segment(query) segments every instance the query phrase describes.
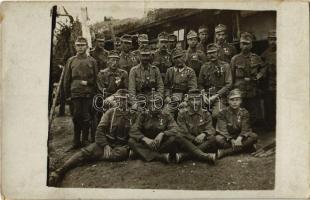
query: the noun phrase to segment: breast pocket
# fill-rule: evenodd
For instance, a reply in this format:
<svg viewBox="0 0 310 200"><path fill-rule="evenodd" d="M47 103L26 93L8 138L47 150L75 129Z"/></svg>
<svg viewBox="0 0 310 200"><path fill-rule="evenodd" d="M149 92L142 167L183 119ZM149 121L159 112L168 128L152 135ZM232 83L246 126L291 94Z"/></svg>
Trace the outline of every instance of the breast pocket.
<svg viewBox="0 0 310 200"><path fill-rule="evenodd" d="M236 68L235 74L237 78L241 78L245 77L245 66L243 65L237 65Z"/></svg>

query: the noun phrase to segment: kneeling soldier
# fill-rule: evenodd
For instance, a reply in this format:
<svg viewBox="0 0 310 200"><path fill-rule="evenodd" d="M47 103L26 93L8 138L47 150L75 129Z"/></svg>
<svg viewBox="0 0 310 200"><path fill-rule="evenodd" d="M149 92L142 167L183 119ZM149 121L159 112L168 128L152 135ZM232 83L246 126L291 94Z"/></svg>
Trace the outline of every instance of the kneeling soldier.
<svg viewBox="0 0 310 200"><path fill-rule="evenodd" d="M193 156L200 160L215 162L216 155L215 154L217 147L215 137L215 131L212 125L212 118L210 113L206 110L202 110L202 96L200 90L194 89L189 91L188 98L189 104L188 108L179 112L177 120L183 138L180 142L181 148L185 149L188 153L176 153L176 162L178 163L192 155ZM203 153L208 152L210 153Z"/></svg>
<svg viewBox="0 0 310 200"><path fill-rule="evenodd" d="M217 133L216 138L218 145L221 149L219 149L217 154L218 158L237 153L244 151L255 151L254 145L257 141L257 135L252 132L250 125L250 117L248 111L245 109L240 107L242 101L241 97L241 93L239 89L234 89L229 93L228 98L229 107L226 108L219 113L216 129Z"/></svg>
<svg viewBox="0 0 310 200"><path fill-rule="evenodd" d="M170 154L174 154L176 151L177 144L176 146L175 135L176 135L178 126L172 116L168 113L162 110L163 102L162 98L159 94L155 92L149 96L148 95L147 104L148 110L140 114L137 119L130 132L129 146L133 151L135 153L142 157L146 161L160 161L166 163L170 163Z"/></svg>
<svg viewBox="0 0 310 200"><path fill-rule="evenodd" d="M86 161L93 160L116 161L120 161L124 160L128 158L129 148L127 144L129 136L129 130L135 119L135 115L132 114L128 108L128 104L127 104L129 95L128 91L124 89L120 89L115 96L118 100L118 106L107 111L102 118L97 128L96 133L96 142L91 144L75 154L71 158L65 162L65 164L54 172L52 172L49 178L49 184L53 186L57 185L66 172L80 164Z"/></svg>

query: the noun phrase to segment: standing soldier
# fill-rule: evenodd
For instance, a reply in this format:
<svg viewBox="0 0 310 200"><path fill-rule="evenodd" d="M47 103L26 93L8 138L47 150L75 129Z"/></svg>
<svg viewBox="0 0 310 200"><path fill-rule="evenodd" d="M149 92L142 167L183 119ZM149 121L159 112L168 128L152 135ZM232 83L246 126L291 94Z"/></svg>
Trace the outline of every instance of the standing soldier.
<svg viewBox="0 0 310 200"><path fill-rule="evenodd" d="M72 116L74 127L74 131L73 144L72 149L75 149L85 145L88 138L92 117L92 99L96 91L96 85L97 67L96 60L91 57L86 55L86 51L88 47L87 40L82 37L78 37L75 43L75 47L78 55L72 57L68 59L66 69L64 82L65 94L67 99L71 99L72 104L73 108L73 116ZM82 144L80 138L82 132Z"/></svg>
<svg viewBox="0 0 310 200"><path fill-rule="evenodd" d="M205 26L201 26L200 28L199 26L198 32L200 41L197 45L197 49L201 51L206 54L207 54L207 45L209 44L207 44L209 33L208 35L209 29Z"/></svg>
<svg viewBox="0 0 310 200"><path fill-rule="evenodd" d="M251 119L252 124L256 123L256 121L258 114L259 102L257 89L257 85L258 81L264 76L265 70L263 62L259 56L251 52L252 44L252 35L246 32L241 35L240 42L241 53L237 54L232 58L231 63L233 82L233 87L238 89L242 92L243 102L244 107L249 111Z"/></svg>
<svg viewBox="0 0 310 200"><path fill-rule="evenodd" d="M200 72L201 67L207 60L205 53L197 48L198 38L197 34L195 31L191 30L187 35L187 41L189 46L186 52L185 59L186 65L192 68L193 68L196 74L196 77L198 77Z"/></svg>
<svg viewBox="0 0 310 200"><path fill-rule="evenodd" d="M168 68L172 66L171 55L169 52L168 47L168 34L165 32L163 32L158 35L158 49L154 52L153 65L154 65L159 68L163 81Z"/></svg>
<svg viewBox="0 0 310 200"><path fill-rule="evenodd" d="M176 49L176 50L173 55L173 60L174 66L169 68L167 71L165 78L165 103L167 103L170 111L173 115L175 118L177 114L177 107L172 107L174 106L173 104L169 105L172 101L178 105L183 99L184 101L184 94L186 94L189 90L198 88L197 87L197 79L195 73L193 69L185 65L184 56L184 52L180 49Z"/></svg>
<svg viewBox="0 0 310 200"><path fill-rule="evenodd" d="M139 59L140 57L140 55L139 55L141 48L146 48L144 47L148 46L149 42L148 35L146 34L139 34L138 38L138 42L139 48L136 50L132 52L134 54L135 58L139 64L140 60Z"/></svg>
<svg viewBox="0 0 310 200"><path fill-rule="evenodd" d="M271 30L268 34L268 42L269 46L267 50L262 54L262 57L266 64L266 80L265 78L266 84L266 88L264 92L265 114L265 118L268 128L269 129L274 130L275 126L276 118L276 32Z"/></svg>
<svg viewBox="0 0 310 200"><path fill-rule="evenodd" d="M131 95L131 97L135 97L135 96L140 94L144 94L148 95L154 90L158 92L162 95L163 95L164 91L164 86L162 78L159 69L155 66L150 64L151 58L151 51L149 47L145 47L140 50L140 64L132 68L129 74L129 91Z"/></svg>
<svg viewBox="0 0 310 200"><path fill-rule="evenodd" d="M232 85L232 81L231 70L229 64L225 62L218 59L218 49L216 44L209 44L207 49L208 57L209 61L204 64L201 69L198 80L198 85L199 89L203 89L208 96L209 107L212 108L212 115L214 123L216 122L216 118L220 110L225 107L226 101L226 96Z"/></svg>
<svg viewBox="0 0 310 200"><path fill-rule="evenodd" d="M168 37L168 43L169 41L168 49L171 56L173 55L177 47L176 48L177 42L177 36L173 34L169 34Z"/></svg>
<svg viewBox="0 0 310 200"><path fill-rule="evenodd" d="M236 153L244 151L255 151L255 147L254 145L257 141L257 135L252 132L249 120L250 120L249 114L247 110L240 107L242 101L241 97L241 93L239 89L234 89L229 93L228 98L229 107L226 108L219 113L216 129L217 133L216 138L219 148L217 155L219 158Z"/></svg>
<svg viewBox="0 0 310 200"><path fill-rule="evenodd" d="M225 25L221 24L219 24L219 25L215 27L215 35L216 43L218 47L218 54L219 60L221 60L230 63L231 59L236 53L237 52L235 47L231 45L226 41L227 37L226 30L227 32L227 28Z"/></svg>
<svg viewBox="0 0 310 200"><path fill-rule="evenodd" d="M119 37L115 37L114 44L114 49L119 56L121 52L121 41Z"/></svg>
<svg viewBox="0 0 310 200"><path fill-rule="evenodd" d="M116 94L115 97L118 103L118 107L110 109L106 112L104 116L101 120L98 126L96 133L96 141L80 151L76 153L59 168L50 174L49 183L52 186L57 186L67 171L81 164L91 160L93 161L97 160L104 161L120 161L124 160L128 158L129 150L128 143L130 127L135 121L136 117L128 108L128 90L122 89L119 89Z"/></svg>
<svg viewBox="0 0 310 200"><path fill-rule="evenodd" d="M116 51L114 51L114 50L109 53L107 65L109 67L98 73L97 81L97 85L99 90L102 95L103 93L103 99L106 99L116 92L117 90L122 89L127 89L128 87L128 76L127 72L119 68L119 56ZM100 112L98 112L98 119L101 119L102 114L103 110ZM98 108L105 106L103 105L97 105Z"/></svg>
<svg viewBox="0 0 310 200"><path fill-rule="evenodd" d="M162 110L163 102L161 94L155 92L148 96L147 103L148 111L142 112L138 117L130 132L129 146L133 152L142 157L146 162L155 161L160 161L168 164L171 160L171 154L176 153L176 149L177 147L175 137L177 133L178 126L170 114Z"/></svg>
<svg viewBox="0 0 310 200"><path fill-rule="evenodd" d="M96 34L95 43L95 47L94 49L90 51L90 55L94 58L95 58L96 62L97 62L98 68L99 71L105 69L107 66L107 60L108 54L109 52L104 48L105 44L105 38L103 34L98 34L100 33Z"/></svg>
<svg viewBox="0 0 310 200"><path fill-rule="evenodd" d="M179 144L189 153L176 153L176 162L178 163L187 158L191 155L201 160L210 161L214 163L216 158L217 145L215 138L215 131L212 125L212 118L208 111L202 109L202 95L200 89L193 89L188 92L188 96L189 106L185 109L181 110L178 115L177 122L180 128L180 131L183 137L182 141ZM209 153L203 153L207 151Z"/></svg>
<svg viewBox="0 0 310 200"><path fill-rule="evenodd" d="M130 35L124 34L121 38L122 49L120 55L120 60L119 62L120 68L124 70L129 74L130 71L133 66L137 65L137 61L131 51L132 45L132 39Z"/></svg>

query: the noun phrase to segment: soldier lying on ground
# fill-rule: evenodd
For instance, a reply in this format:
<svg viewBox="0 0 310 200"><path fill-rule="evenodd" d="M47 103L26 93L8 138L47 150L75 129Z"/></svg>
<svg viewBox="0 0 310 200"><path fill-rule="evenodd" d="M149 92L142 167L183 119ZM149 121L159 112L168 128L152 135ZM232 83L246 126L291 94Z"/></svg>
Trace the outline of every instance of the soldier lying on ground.
<svg viewBox="0 0 310 200"><path fill-rule="evenodd" d="M49 185L54 186L58 185L65 173L78 165L83 163L87 161L93 161L97 160L104 161L120 161L124 160L128 158L129 148L127 144L129 136L129 131L131 126L135 120L135 114L131 112L128 108L128 99L129 94L127 90L121 88L114 97L118 99L118 106L114 108L109 109L103 116L97 128L96 133L96 142L91 144L85 148L80 151L76 153L59 168L56 171L52 172L49 178Z"/></svg>
<svg viewBox="0 0 310 200"><path fill-rule="evenodd" d="M256 150L254 145L257 141L257 135L252 132L250 125L250 117L248 111L245 109L240 107L242 101L241 97L241 93L239 89L234 89L229 93L228 98L229 107L226 108L219 113L218 119L216 127L217 134L216 136L216 140L220 149L219 149L217 154L218 158L224 157L224 156L247 151L251 152Z"/></svg>

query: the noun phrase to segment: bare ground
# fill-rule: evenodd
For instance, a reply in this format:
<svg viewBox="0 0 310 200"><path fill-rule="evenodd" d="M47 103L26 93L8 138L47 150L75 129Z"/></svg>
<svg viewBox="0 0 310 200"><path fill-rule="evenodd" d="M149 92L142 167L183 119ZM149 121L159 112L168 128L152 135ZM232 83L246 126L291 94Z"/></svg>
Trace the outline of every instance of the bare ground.
<svg viewBox="0 0 310 200"><path fill-rule="evenodd" d="M132 160L114 163L110 162L97 162L87 163L76 168L68 172L64 178L61 187L78 187L101 188L124 188L147 189L176 189L199 190L270 190L274 188L275 174L275 155L263 158L257 158L246 154L236 155L237 156L226 157L218 161L216 165L212 166L202 162L192 161L186 161L178 165L173 163L168 165L157 162L148 163L138 160ZM51 171L60 166L75 152L66 153L65 151L71 145L73 128L70 116L56 117L51 128L51 132L54 136L52 143L54 149L50 154L49 170ZM272 140L275 136L274 132L265 132L259 131L259 137L258 148Z"/></svg>

